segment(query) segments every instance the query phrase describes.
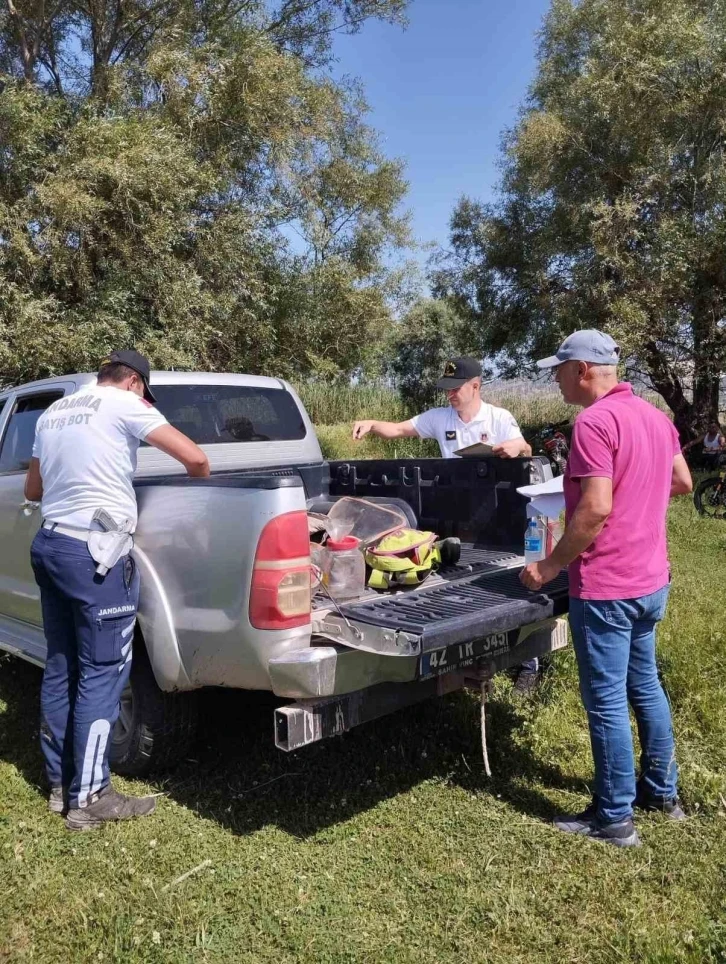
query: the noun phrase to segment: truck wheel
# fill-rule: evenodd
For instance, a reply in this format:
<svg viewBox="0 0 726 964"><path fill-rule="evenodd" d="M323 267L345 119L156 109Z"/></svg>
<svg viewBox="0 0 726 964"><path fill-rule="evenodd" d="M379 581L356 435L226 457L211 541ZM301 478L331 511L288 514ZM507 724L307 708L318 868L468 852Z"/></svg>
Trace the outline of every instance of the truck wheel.
<svg viewBox="0 0 726 964"><path fill-rule="evenodd" d="M119 717L112 736L110 755L110 767L121 775L140 776L152 771L171 767L189 752L196 735L198 719L197 692L167 693L160 690L155 680L143 641L139 639L135 644L129 684L122 695Z"/></svg>

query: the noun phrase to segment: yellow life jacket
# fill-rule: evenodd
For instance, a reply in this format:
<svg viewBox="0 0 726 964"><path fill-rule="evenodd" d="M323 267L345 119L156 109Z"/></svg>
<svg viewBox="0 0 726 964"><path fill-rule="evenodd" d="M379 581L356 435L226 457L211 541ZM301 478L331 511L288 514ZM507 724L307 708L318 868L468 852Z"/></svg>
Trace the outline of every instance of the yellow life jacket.
<svg viewBox="0 0 726 964"><path fill-rule="evenodd" d="M371 588L382 590L392 588L418 585L433 571L441 566L441 554L439 546L435 544L437 537L435 533L405 528L401 528L386 536L373 548L366 549L365 560L371 571L367 584Z"/></svg>

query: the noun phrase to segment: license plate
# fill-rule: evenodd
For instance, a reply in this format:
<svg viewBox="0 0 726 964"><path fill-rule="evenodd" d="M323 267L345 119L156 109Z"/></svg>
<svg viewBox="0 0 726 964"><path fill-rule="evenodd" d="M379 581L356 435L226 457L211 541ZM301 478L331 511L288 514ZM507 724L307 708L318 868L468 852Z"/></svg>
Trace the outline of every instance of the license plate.
<svg viewBox="0 0 726 964"><path fill-rule="evenodd" d="M517 641L519 634L519 629L507 632L495 633L476 640L454 645L422 654L420 661L420 674L422 678L439 675L471 665L482 656L495 657L509 650Z"/></svg>
<svg viewBox="0 0 726 964"><path fill-rule="evenodd" d="M516 629L505 632L491 634L476 640L435 650L422 654L419 663L419 672L421 679L460 670L475 663L481 656L493 659L507 652L518 643L521 630ZM568 645L568 626L567 619L560 617L545 628L536 632L549 633L549 643L543 647L543 652L554 651L564 648Z"/></svg>

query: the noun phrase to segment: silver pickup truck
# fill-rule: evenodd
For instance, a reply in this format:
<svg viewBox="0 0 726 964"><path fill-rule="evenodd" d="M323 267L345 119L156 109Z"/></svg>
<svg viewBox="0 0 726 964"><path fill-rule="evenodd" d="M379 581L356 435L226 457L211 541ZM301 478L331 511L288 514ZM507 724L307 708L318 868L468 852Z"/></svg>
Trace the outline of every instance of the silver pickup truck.
<svg viewBox="0 0 726 964"><path fill-rule="evenodd" d="M159 407L171 423L203 446L213 471L209 479L188 479L178 463L149 446L140 447L136 485L140 512L134 554L142 577L138 627L130 685L124 695L110 758L116 771L133 775L169 765L189 750L197 722L197 691L206 686L271 691L282 699L273 716L276 745L290 751L425 698L448 693L486 675L566 645L562 614L568 606L565 574L544 593L530 593L518 583L526 508L515 488L551 477L545 459L438 459L325 462L309 417L293 388L283 380L245 375L156 372L152 376ZM413 525L463 540L460 563L429 577L419 588L397 593L367 592L339 606L312 594L307 512L325 512L345 494L397 506ZM96 379L79 373L0 391L0 647L42 667L46 651L38 590L30 565L29 547L40 522L38 505L25 502L23 488L37 420L50 403L68 398L68 418L73 418L73 394Z"/></svg>

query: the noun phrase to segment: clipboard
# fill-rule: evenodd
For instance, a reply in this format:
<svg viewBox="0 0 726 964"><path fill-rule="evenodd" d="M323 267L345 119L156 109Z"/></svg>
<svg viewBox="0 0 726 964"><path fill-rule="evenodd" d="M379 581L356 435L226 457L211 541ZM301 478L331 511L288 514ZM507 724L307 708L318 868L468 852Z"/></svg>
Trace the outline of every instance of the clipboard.
<svg viewBox="0 0 726 964"><path fill-rule="evenodd" d="M454 455L465 457L479 457L491 455L493 452L493 446L483 442L479 442L468 446L455 450Z"/></svg>

